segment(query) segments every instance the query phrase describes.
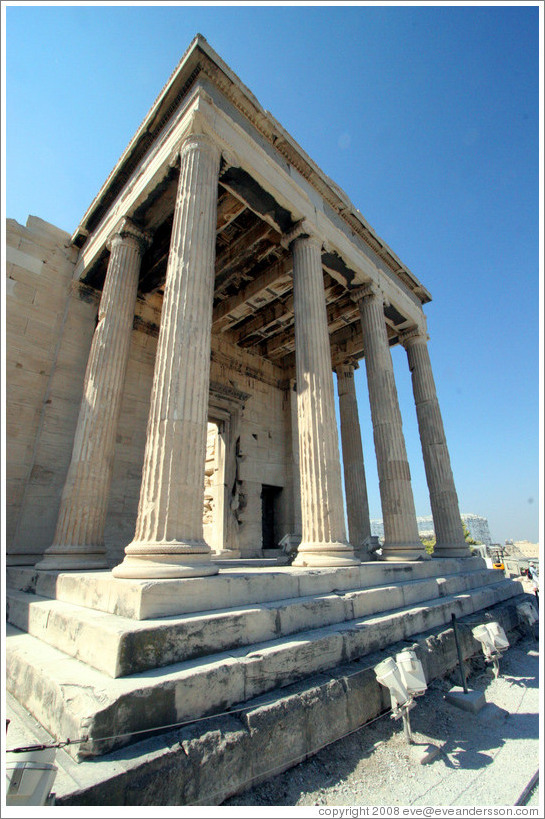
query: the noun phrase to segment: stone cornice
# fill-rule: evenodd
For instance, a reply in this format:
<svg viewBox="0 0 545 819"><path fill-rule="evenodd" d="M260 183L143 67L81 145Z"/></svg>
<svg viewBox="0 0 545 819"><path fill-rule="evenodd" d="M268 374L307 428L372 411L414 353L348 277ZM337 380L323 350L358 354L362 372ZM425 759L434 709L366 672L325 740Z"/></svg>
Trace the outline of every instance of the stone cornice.
<svg viewBox="0 0 545 819"><path fill-rule="evenodd" d="M209 387L209 392L218 396L239 404L243 404L251 397L250 393L239 390L231 385L227 385L211 379Z"/></svg>
<svg viewBox="0 0 545 819"><path fill-rule="evenodd" d="M316 210L306 190L287 170L279 167L261 145L223 111L217 107L205 89L197 88L186 107L173 118L162 140L155 143L136 172L80 251L73 278L81 278L100 256L112 231L124 214L129 218L141 205L169 171L169 160L175 160L183 142L192 133L204 133L216 144L225 162L233 163L250 173L275 199L283 207L291 208L291 213L300 216L295 231L289 238L293 240L296 234L315 235L320 245L326 243L330 251L338 254L355 273L354 283L374 280L380 288L383 300L392 300L398 310L414 324L421 324L423 317L421 305L400 282L393 283L382 269L378 269L369 255L322 212ZM339 282L345 286L346 281L340 277ZM238 165L238 157L243 157L243 162Z"/></svg>

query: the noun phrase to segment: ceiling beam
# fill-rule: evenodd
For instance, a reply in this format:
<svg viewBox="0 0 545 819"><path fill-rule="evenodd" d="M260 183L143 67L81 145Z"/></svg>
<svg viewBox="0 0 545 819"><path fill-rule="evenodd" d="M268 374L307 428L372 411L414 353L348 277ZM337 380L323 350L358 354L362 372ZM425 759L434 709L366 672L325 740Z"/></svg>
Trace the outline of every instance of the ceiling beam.
<svg viewBox="0 0 545 819"><path fill-rule="evenodd" d="M218 203L217 220L217 232L220 233L240 215L246 208L246 204L240 200L236 198L230 193L226 191Z"/></svg>
<svg viewBox="0 0 545 819"><path fill-rule="evenodd" d="M233 340L237 343L242 343L253 334L257 336L252 344L245 346L252 346L261 343L264 336L274 337L278 331L282 332L284 328L293 324L294 308L293 293L285 301L276 303L258 313L251 321L243 325L239 331L232 332ZM352 320L357 317L358 307L344 298L342 304L338 301L331 301L327 303L328 299L338 299L340 287L334 280L330 280L332 284L324 289L324 295L326 302L328 325L337 320L345 314ZM272 332L266 333L268 327L274 326L278 321L283 325Z"/></svg>
<svg viewBox="0 0 545 819"><path fill-rule="evenodd" d="M243 232L238 238L234 240L217 256L215 265L216 277L216 284L221 284L221 279L226 277L229 271L234 267L241 267L244 262L252 254L259 243L268 238L279 243L280 239L280 234L276 233L271 226L260 221L251 228Z"/></svg>
<svg viewBox="0 0 545 819"><path fill-rule="evenodd" d="M239 330L232 330L230 335L233 341L238 344L243 342L257 333L263 338L267 334L266 332L269 327L277 322L290 317L293 313L293 294L284 299L277 299L270 304L263 308L247 322L243 324ZM257 339L253 342L255 343L260 339Z"/></svg>
<svg viewBox="0 0 545 819"><path fill-rule="evenodd" d="M293 265L291 253L276 262L259 275L239 292L225 299L213 309L213 331L224 331L241 320L244 316L237 313L246 304L253 301L256 306L261 301L271 301L269 289L274 285L284 282L284 291L291 287L290 277ZM277 299L277 293L272 297ZM253 312L254 306L248 312Z"/></svg>
<svg viewBox="0 0 545 819"><path fill-rule="evenodd" d="M359 320L359 312L357 306L344 299L343 303L335 302L329 303L326 310L327 316L328 329L330 333L343 332L350 329ZM290 324L286 323L286 327L282 332L272 336L270 341L258 343L262 353L266 357L275 358L278 354L285 355L291 352L295 349L295 336L292 330L294 316L292 314ZM346 317L346 322L341 331L329 330L331 324L342 317ZM331 286L330 291L335 289Z"/></svg>
<svg viewBox="0 0 545 819"><path fill-rule="evenodd" d="M272 244L262 243L255 247L244 256L240 256L236 264L225 275L221 274L216 280L215 291L215 298L220 300L230 295L227 291L239 290L254 279L256 274L256 269L262 269L264 263L269 256L273 256L278 257L278 246Z"/></svg>

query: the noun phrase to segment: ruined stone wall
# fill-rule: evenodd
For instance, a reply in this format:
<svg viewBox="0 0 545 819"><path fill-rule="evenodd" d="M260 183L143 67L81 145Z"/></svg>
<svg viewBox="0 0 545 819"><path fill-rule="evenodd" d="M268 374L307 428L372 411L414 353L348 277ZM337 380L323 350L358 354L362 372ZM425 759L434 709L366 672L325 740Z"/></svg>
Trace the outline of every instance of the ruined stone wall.
<svg viewBox="0 0 545 819"><path fill-rule="evenodd" d="M68 466L83 384L83 378L97 310L97 301L92 291L71 283L77 252L69 243L70 235L35 217L28 217L26 227L8 219L6 234L6 435L7 543L8 563L34 563L50 543L54 532L61 491Z"/></svg>

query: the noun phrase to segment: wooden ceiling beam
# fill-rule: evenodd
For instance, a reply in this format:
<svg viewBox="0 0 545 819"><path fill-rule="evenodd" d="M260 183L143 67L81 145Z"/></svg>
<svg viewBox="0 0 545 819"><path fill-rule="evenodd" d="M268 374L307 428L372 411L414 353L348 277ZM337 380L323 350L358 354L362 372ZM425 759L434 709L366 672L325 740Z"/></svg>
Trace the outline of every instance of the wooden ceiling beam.
<svg viewBox="0 0 545 819"><path fill-rule="evenodd" d="M282 332L272 337L270 341L263 342L260 346L264 356L272 359L283 356L295 350L294 319L292 314L291 321Z"/></svg>
<svg viewBox="0 0 545 819"><path fill-rule="evenodd" d="M331 351L333 368L350 358L358 360L364 358L364 353L363 338L360 321L356 321L348 327L343 328L335 333L331 337ZM389 342L397 338L397 332L387 325L387 333Z"/></svg>

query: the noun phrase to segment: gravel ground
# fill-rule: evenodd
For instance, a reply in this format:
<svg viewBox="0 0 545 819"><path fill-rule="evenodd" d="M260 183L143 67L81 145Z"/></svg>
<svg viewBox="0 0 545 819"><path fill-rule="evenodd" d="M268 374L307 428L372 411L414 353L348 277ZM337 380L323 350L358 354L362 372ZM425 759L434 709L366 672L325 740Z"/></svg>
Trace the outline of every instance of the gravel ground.
<svg viewBox="0 0 545 819"><path fill-rule="evenodd" d="M271 780L224 802L224 806L438 806L539 805L539 786L535 786L521 804L520 797L539 767L539 643L527 636L507 651L500 664L500 677L495 680L491 668L480 660L468 682L471 689L484 691L487 703L477 717L447 703L443 697L451 687L459 684L459 677L434 681L410 713L414 747L408 744L404 736L401 720L393 720L386 715L320 751L311 758ZM420 761L421 750L431 743L440 751L433 761L423 765Z"/></svg>

